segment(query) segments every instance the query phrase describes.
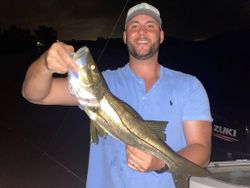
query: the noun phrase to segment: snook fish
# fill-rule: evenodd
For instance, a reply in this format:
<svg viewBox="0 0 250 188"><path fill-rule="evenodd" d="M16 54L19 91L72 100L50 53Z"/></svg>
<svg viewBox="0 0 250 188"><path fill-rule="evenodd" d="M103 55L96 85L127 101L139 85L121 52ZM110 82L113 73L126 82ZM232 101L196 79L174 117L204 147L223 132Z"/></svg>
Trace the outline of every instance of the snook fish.
<svg viewBox="0 0 250 188"><path fill-rule="evenodd" d="M105 138L107 133L115 138L120 140L127 144L131 145L151 154L164 161L172 175L177 188L189 188L189 178L192 176L197 176L201 177L208 176L208 171L203 168L180 156L164 142L165 138L164 130L166 126L167 122L155 121L146 121L130 106L113 95L109 90L90 53L88 48L85 45L73 54L73 59L78 67L78 72L68 71L68 77L69 89L70 93L78 99L80 108L84 110L91 120L91 124L90 131L92 142L98 144L98 134Z"/></svg>

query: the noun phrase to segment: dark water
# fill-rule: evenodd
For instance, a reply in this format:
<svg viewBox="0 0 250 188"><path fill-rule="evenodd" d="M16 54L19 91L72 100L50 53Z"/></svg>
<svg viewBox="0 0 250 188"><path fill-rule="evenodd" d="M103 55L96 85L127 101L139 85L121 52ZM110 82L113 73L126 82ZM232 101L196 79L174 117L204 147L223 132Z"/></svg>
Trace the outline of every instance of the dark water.
<svg viewBox="0 0 250 188"><path fill-rule="evenodd" d="M88 159L89 137L89 123L87 117L76 107L54 106L41 106L32 104L26 101L21 95L21 87L25 72L29 64L38 56L40 52L34 51L27 51L20 53L10 53L0 54L1 62L1 72L0 76L1 84L0 101L1 99L0 132L0 162L1 166L0 171L0 187L24 188L45 187L57 187L66 188L70 187L79 188L85 187Z"/></svg>
<svg viewBox="0 0 250 188"><path fill-rule="evenodd" d="M47 163L41 166L36 166L39 162L37 158L33 157L29 150L21 150L15 149L20 143L27 144L35 151L39 153L60 169L61 176L57 176L48 182L47 178L42 187L55 184L60 187L64 187L59 183L63 179L71 185L76 185L73 187L82 187L85 183L88 158L89 132L89 121L85 114L76 107L54 106L41 106L31 104L21 97L21 85L28 66L33 61L42 53L42 50L30 50L28 51L9 53L1 53L0 58L1 72L0 76L1 84L1 90L0 94L1 106L0 126L2 138L0 140L0 148L5 154L0 157L0 161L5 161L6 166L0 170L0 174L5 174L5 176L16 176L20 178L20 183L31 187L37 183L31 184L24 180L32 175L33 171L54 171L45 167ZM205 45L201 43L177 43L161 48L160 55L160 63L170 68L195 75L200 79L207 91L210 100L212 113L221 116L229 121L249 123L249 108L250 102L249 98L250 94L249 79L250 70L249 65L250 59L249 54L250 45L239 48L239 46L221 46L217 44ZM126 49L122 48L120 49L107 49L98 64L101 70L108 69L112 69L124 65L128 61ZM100 54L101 49L92 48L91 51L96 59ZM25 169L30 166L27 164L32 164L30 168L31 174L20 176ZM222 159L224 158L214 151L214 159ZM19 163L12 163L15 157L21 159ZM38 172L37 176L44 176L43 172ZM216 145L213 145L213 149L216 150ZM33 181L43 181L41 179ZM28 155L23 156L24 152ZM7 175L6 170L10 172ZM6 146L10 143L10 147ZM67 187L67 183L63 186ZM22 161L23 158L27 159Z"/></svg>

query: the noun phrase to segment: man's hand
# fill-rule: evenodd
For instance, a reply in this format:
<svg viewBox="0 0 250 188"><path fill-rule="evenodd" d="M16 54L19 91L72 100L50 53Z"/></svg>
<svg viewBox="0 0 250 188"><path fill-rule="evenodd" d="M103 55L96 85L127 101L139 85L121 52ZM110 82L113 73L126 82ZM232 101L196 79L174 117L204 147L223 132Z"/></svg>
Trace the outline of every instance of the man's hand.
<svg viewBox="0 0 250 188"><path fill-rule="evenodd" d="M75 51L74 50L73 46L68 45L62 42L57 42L53 44L52 45L43 55L45 65L48 71L52 73L56 73L63 74L67 72L69 68L70 68L75 71L77 71L77 67L70 55L71 54Z"/></svg>
<svg viewBox="0 0 250 188"><path fill-rule="evenodd" d="M56 105L78 105L77 100L72 96L70 94L68 90L68 85L67 78L58 78L54 79L53 74L56 73L60 74L64 74L70 69L77 72L77 66L72 59L71 54L75 52L73 46L66 44L62 42L56 42L45 52L36 60L30 65L28 69L23 83L22 92L23 97L29 101L36 104L51 105L51 104Z"/></svg>
<svg viewBox="0 0 250 188"><path fill-rule="evenodd" d="M144 172L155 171L162 169L165 165L165 163L161 160L147 153L129 145L126 145L126 150L128 166L131 168L140 172Z"/></svg>

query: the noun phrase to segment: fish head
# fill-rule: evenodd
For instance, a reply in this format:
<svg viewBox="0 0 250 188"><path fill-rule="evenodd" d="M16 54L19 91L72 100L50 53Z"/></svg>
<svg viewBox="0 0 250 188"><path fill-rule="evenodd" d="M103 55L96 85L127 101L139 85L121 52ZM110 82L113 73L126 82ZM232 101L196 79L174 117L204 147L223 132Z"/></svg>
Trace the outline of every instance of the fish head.
<svg viewBox="0 0 250 188"><path fill-rule="evenodd" d="M78 68L78 69L77 73L71 70L68 71L68 76L69 90L71 94L77 98L80 103L84 106L88 105L89 106L94 106L98 105L98 101L102 98L106 88L105 83L102 76L97 67L90 53L88 48L85 46L81 48L76 52L72 54L72 57Z"/></svg>

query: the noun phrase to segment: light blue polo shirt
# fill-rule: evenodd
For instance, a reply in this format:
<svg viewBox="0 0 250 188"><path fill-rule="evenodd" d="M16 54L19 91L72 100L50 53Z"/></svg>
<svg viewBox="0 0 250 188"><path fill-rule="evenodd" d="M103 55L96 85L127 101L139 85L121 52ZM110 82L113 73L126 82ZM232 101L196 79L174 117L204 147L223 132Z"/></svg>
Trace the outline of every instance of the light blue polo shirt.
<svg viewBox="0 0 250 188"><path fill-rule="evenodd" d="M212 121L210 110L208 97L204 88L200 82L196 77L169 69L162 66L160 68L160 78L148 92L146 93L144 81L135 75L127 64L125 66L112 71L110 69L103 72L104 77L112 93L116 96L130 105L146 120L153 120L168 121L166 132L167 138L166 143L176 151L180 150L187 145L184 134L182 122L186 120L203 120ZM125 144L109 136L105 140L99 137L99 145L90 144L90 151L87 184L87 188L175 188L171 174L167 172L160 174L153 172L142 173L133 170L127 166Z"/></svg>

